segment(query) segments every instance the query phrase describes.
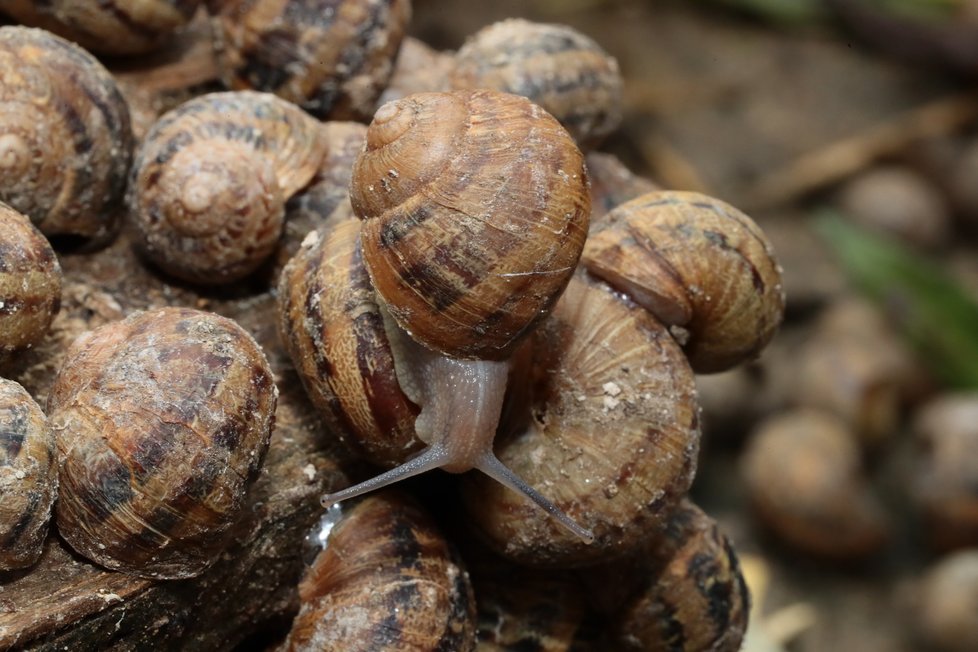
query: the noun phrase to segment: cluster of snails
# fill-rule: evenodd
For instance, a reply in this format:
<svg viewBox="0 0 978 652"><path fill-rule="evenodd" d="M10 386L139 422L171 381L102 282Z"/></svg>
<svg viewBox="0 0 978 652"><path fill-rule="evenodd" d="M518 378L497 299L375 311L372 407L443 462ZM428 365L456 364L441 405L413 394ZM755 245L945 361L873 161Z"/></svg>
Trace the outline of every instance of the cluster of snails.
<svg viewBox="0 0 978 652"><path fill-rule="evenodd" d="M124 100L100 64L80 49L41 30L0 27L0 170L0 196L47 234L106 240L124 213L128 237L152 266L183 283L226 286L277 264L280 335L306 391L332 432L369 461L390 469L372 479L322 497L325 507L431 469L483 472L462 477L459 500L477 537L497 554L524 564L612 574L643 557L642 582L605 601L628 607L614 624L617 646L682 645L684 650L737 648L744 633L748 598L730 543L703 512L684 499L696 472L700 422L693 375L727 369L757 355L775 334L785 306L779 268L761 229L736 208L702 194L655 191L650 184L616 185L614 167L582 153L613 129L620 118L621 79L614 61L589 39L567 28L510 20L481 31L451 58L446 79L403 81L378 110L411 10L406 0L342 0L325 13L298 2L208 2L218 41L218 62L230 91L199 96L162 115L135 149ZM0 511L0 571L6 554L22 567L36 560L51 503L60 534L74 550L104 567L153 578L191 577L205 571L227 546L268 446L278 394L268 362L257 343L235 322L192 308L141 311L83 335L68 349L43 413L22 391L12 387L0 443L0 489L10 476L42 487L20 490L29 507L16 517ZM390 491L344 508L299 591L304 603L287 642L289 649L355 649L346 634L375 649L470 649L477 635L477 606L462 558L420 506ZM0 259L0 292L9 272L29 279L17 328L38 337L51 324L60 294L57 257L33 243L21 268ZM0 10L92 45L105 39L87 4L0 2ZM163 43L202 3L160 1L157 14L145 15L113 53L141 52ZM42 136L73 149L80 157L33 157ZM45 103L62 122L26 123L26 107ZM664 630L647 624L663 611L673 619ZM370 126L316 120L371 117ZM112 0L115 19L129 15L127 2ZM47 245L27 218L9 217ZM73 93L90 106L65 105L61 93Z"/></svg>

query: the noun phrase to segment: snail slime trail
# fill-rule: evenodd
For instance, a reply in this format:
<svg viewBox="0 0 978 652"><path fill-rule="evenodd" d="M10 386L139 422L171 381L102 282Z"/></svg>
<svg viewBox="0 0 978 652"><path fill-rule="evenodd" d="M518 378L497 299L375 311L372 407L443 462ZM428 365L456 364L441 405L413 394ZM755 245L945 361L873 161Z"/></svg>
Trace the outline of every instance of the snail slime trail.
<svg viewBox="0 0 978 652"><path fill-rule="evenodd" d="M492 448L502 408L510 365L508 361L455 359L435 353L416 343L393 324L388 325L388 334L396 343L394 350L406 355L411 361L396 365L401 387L411 400L424 407L414 423L417 436L428 445L420 454L400 466L352 487L323 496L322 505L327 507L346 499L360 495L436 468L455 473L476 469L531 500L577 537L589 543L593 542L594 536L499 461Z"/></svg>

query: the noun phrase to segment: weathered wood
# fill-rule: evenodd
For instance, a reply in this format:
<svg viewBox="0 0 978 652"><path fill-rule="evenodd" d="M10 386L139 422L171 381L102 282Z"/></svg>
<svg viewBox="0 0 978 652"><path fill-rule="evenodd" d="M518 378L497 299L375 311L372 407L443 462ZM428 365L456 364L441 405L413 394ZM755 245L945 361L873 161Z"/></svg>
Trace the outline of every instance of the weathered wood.
<svg viewBox="0 0 978 652"><path fill-rule="evenodd" d="M0 649L37 649L41 650L228 649L269 619L290 614L296 607L296 587L303 565L303 539L320 514L318 496L348 482L339 465L350 460L330 442L305 396L277 339L274 298L265 278L253 279L250 287L235 286L235 297L203 296L188 288L170 283L138 261L128 242L121 238L109 248L89 255L60 255L67 280L63 308L48 338L4 373L23 383L43 404L49 385L68 344L80 333L137 309L166 305L189 305L214 311L238 320L263 345L274 370L281 395L276 413L276 426L261 476L252 489L234 543L213 568L195 579L171 582L147 580L107 571L76 555L52 532L39 565L28 571L0 576Z"/></svg>

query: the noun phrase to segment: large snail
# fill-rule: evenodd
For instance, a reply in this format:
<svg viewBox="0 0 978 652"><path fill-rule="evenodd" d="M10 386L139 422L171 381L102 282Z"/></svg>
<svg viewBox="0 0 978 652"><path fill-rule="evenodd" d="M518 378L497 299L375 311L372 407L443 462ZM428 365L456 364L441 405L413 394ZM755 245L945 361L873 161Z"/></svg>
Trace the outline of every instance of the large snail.
<svg viewBox="0 0 978 652"><path fill-rule="evenodd" d="M507 358L556 301L574 271L587 231L589 200L583 157L565 130L547 113L523 98L489 91L419 94L381 107L368 131L366 148L354 166L351 200L363 223L359 239L350 231L310 241L284 272L280 289L283 336L307 389L329 418L351 436L369 435L378 419L383 428L395 423L402 455L426 444L422 454L370 481L326 497L328 504L433 468L459 472L476 467L532 499L585 541L592 536L497 461L492 448L509 372Z"/></svg>

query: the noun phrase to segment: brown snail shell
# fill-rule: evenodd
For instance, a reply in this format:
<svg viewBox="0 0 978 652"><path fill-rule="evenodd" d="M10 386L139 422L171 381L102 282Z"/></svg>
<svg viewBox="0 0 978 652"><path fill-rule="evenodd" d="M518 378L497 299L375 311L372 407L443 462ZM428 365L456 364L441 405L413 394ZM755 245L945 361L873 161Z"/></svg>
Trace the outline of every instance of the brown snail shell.
<svg viewBox="0 0 978 652"><path fill-rule="evenodd" d="M16 382L0 378L0 572L32 566L39 558L48 529L51 507L57 495L57 468L54 458L54 436L41 409L24 389Z"/></svg>
<svg viewBox="0 0 978 652"><path fill-rule="evenodd" d="M202 0L50 0L43 2L32 0L0 0L0 12L6 13L19 22L50 31L87 49L101 54L118 55L145 53L159 46L168 35L189 22Z"/></svg>
<svg viewBox="0 0 978 652"><path fill-rule="evenodd" d="M269 94L250 92L212 93L189 101L166 114L151 128L136 157L127 197L139 247L149 259L171 275L196 283L217 284L239 279L256 269L276 248L282 232L286 199L305 186L317 171L326 146L319 137L319 124L295 106Z"/></svg>
<svg viewBox="0 0 978 652"><path fill-rule="evenodd" d="M48 401L50 421L57 434L61 493L56 510L59 532L76 551L106 567L147 577L178 578L195 576L211 565L229 542L228 535L244 504L246 491L258 474L269 439L277 395L268 361L251 336L231 320L209 313L183 308L167 308L138 313L90 332L76 340L55 380Z"/></svg>
<svg viewBox="0 0 978 652"><path fill-rule="evenodd" d="M31 347L43 338L60 308L62 285L62 276L60 264L48 241L27 218L0 201L0 364L10 352Z"/></svg>
<svg viewBox="0 0 978 652"><path fill-rule="evenodd" d="M297 104L320 119L367 119L373 113L377 101L393 70L393 63L410 18L411 8L409 0L341 0L324 4L316 0L223 0L215 16L218 59L226 85L235 90L251 89L271 92Z"/></svg>
<svg viewBox="0 0 978 652"><path fill-rule="evenodd" d="M425 346L453 357L504 359L551 308L576 267L587 234L590 200L583 156L565 130L548 114L524 98L485 90L418 94L380 107L368 131L366 149L354 165L350 200L362 222L362 251L373 285L398 324Z"/></svg>
<svg viewBox="0 0 978 652"><path fill-rule="evenodd" d="M889 525L884 508L871 489L862 467L861 452L854 436L837 416L808 409L784 413L770 418L758 427L747 447L742 461L743 475L755 514L770 531L795 549L814 556L844 561L866 557L880 549L887 542Z"/></svg>
<svg viewBox="0 0 978 652"><path fill-rule="evenodd" d="M509 19L491 25L472 35L458 51L450 78L450 87L454 89L487 88L523 96L544 108L564 125L578 143L584 145L597 143L616 128L621 121L623 81L616 61L591 39L568 26L537 23L519 19Z"/></svg>
<svg viewBox="0 0 978 652"><path fill-rule="evenodd" d="M911 616L922 649L933 650L940 652L969 652L978 648L978 620L975 616L978 611L978 551L972 549L958 552L947 556L931 566L920 580L914 592L915 598Z"/></svg>
<svg viewBox="0 0 978 652"><path fill-rule="evenodd" d="M112 235L116 224L115 213L124 190L133 146L128 108L112 76L94 57L68 41L39 29L8 26L0 28L0 199L30 218L45 235L70 234L101 241Z"/></svg>
<svg viewBox="0 0 978 652"><path fill-rule="evenodd" d="M325 548L319 553L299 587L302 606L283 649L296 652L305 650L355 652L470 650L475 646L475 602L467 572L454 549L438 530L429 516L413 502L390 491L367 497L353 506L342 508L342 515L330 531Z"/></svg>
<svg viewBox="0 0 978 652"><path fill-rule="evenodd" d="M282 273L279 286L279 331L306 391L334 433L353 445L359 453L374 463L390 466L401 462L424 446L414 431L414 422L420 410L402 391L394 370L395 356L384 328L384 320L364 266L358 240L361 222L352 216L326 229L313 232Z"/></svg>
<svg viewBox="0 0 978 652"><path fill-rule="evenodd" d="M679 652L737 652L743 643L750 609L750 595L735 551L728 537L720 531L715 520L686 498L674 512L666 528L648 541L645 550L636 557L612 566L602 565L586 571L586 577L593 590L590 594L601 596L606 600L615 640L620 650L675 650Z"/></svg>
<svg viewBox="0 0 978 652"><path fill-rule="evenodd" d="M973 489L978 483L978 393L968 392L941 396L926 404L915 417L914 426L918 454L911 482L911 493L921 511L926 526L923 530L930 544L941 551L978 545L978 496Z"/></svg>
<svg viewBox="0 0 978 652"><path fill-rule="evenodd" d="M555 505L593 532L596 541L588 545L561 530L515 494L473 473L463 480L463 496L469 517L497 551L521 563L556 566L583 565L626 554L663 526L693 480L699 441L699 427L693 374L683 353L666 329L641 308L621 298L605 286L576 275L551 314L532 335L534 373L529 401L530 422L524 430L495 445L498 458L530 484L545 488Z"/></svg>
<svg viewBox="0 0 978 652"><path fill-rule="evenodd" d="M606 216L589 237L582 260L588 271L605 280L654 313L667 326L680 328L685 350L696 373L720 372L758 355L775 334L783 317L785 300L780 271L770 244L758 226L746 215L724 202L696 193L663 191L651 193L621 205Z"/></svg>

